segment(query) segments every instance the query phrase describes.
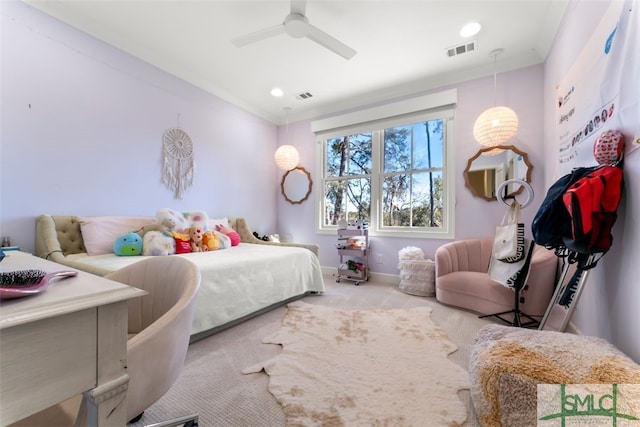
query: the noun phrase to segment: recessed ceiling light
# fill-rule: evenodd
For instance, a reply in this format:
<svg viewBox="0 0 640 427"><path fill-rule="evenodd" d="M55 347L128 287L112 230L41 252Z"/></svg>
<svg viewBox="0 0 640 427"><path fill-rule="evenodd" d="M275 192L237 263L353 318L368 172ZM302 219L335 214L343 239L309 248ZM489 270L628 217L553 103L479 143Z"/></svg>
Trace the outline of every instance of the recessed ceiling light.
<svg viewBox="0 0 640 427"><path fill-rule="evenodd" d="M481 25L477 22L472 22L468 23L461 29L460 34L461 37L471 37L477 34L481 29Z"/></svg>
<svg viewBox="0 0 640 427"><path fill-rule="evenodd" d="M284 93L282 89L278 88L273 88L270 93L271 93L272 96L277 97L282 97Z"/></svg>

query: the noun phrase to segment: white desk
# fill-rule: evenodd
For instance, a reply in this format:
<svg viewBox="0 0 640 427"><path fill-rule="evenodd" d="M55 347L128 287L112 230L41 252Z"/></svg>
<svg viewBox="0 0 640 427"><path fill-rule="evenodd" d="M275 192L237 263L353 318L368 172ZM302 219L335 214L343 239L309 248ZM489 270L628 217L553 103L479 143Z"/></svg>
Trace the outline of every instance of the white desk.
<svg viewBox="0 0 640 427"><path fill-rule="evenodd" d="M9 424L83 392L87 403L87 417L91 426L126 426L126 410L125 399L128 377L126 373L127 317L127 299L143 295L147 292L126 285L80 271L78 276L55 281L41 294L0 302L0 425ZM70 268L25 253L11 251L0 265L1 272L32 268L51 272Z"/></svg>

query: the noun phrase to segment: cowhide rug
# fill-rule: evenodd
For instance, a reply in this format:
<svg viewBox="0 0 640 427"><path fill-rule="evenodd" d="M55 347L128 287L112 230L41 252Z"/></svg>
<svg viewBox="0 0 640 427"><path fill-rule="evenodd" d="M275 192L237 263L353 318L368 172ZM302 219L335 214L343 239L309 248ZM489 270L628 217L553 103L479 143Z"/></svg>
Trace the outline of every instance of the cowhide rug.
<svg viewBox="0 0 640 427"><path fill-rule="evenodd" d="M283 406L288 425L306 426L455 426L464 423L467 418L466 407L457 394L460 389L469 389L469 376L465 370L447 359L447 355L457 350L456 346L447 339L446 333L431 321L431 309L427 307L405 309L345 310L310 304L299 301L290 303L281 329L262 342L283 345L283 352L274 358L244 370L245 374L265 371L270 377L269 390Z"/></svg>

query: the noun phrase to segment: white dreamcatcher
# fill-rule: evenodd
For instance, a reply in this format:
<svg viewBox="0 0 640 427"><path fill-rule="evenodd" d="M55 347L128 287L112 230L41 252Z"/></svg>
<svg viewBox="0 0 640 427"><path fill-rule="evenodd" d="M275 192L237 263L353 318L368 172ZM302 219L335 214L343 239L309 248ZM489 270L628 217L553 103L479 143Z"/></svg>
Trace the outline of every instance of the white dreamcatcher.
<svg viewBox="0 0 640 427"><path fill-rule="evenodd" d="M162 180L171 190L175 191L175 198L182 199L184 190L193 184L195 164L193 156L193 145L191 139L188 134L178 127L166 130L163 136L163 167Z"/></svg>

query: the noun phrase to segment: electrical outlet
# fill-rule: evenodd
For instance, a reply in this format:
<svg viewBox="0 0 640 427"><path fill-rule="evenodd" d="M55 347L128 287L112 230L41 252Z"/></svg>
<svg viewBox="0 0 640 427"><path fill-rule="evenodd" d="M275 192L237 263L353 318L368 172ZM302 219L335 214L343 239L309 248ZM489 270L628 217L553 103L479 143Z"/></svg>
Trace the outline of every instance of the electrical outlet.
<svg viewBox="0 0 640 427"><path fill-rule="evenodd" d="M383 260L382 262L382 255L380 254L375 254L375 262L378 264L382 264Z"/></svg>

